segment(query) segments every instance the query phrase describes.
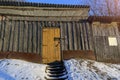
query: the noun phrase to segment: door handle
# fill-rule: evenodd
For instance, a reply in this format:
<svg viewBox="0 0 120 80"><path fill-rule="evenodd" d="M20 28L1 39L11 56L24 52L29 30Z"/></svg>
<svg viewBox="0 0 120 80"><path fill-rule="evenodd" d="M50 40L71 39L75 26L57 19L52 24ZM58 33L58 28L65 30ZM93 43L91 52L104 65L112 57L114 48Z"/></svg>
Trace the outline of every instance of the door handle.
<svg viewBox="0 0 120 80"><path fill-rule="evenodd" d="M46 45L41 45L44 46L48 46Z"/></svg>
<svg viewBox="0 0 120 80"><path fill-rule="evenodd" d="M54 40L54 41L59 40L61 39L59 37L55 37Z"/></svg>

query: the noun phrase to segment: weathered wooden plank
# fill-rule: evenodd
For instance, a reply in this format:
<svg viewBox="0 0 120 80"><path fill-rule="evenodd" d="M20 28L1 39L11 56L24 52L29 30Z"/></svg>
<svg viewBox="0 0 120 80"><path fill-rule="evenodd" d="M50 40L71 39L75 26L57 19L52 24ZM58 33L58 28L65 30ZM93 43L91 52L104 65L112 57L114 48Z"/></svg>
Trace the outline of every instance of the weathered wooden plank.
<svg viewBox="0 0 120 80"><path fill-rule="evenodd" d="M18 51L18 25L19 25L18 21L15 21L15 25L14 34L14 38L13 42L14 40L13 45L13 51Z"/></svg>
<svg viewBox="0 0 120 80"><path fill-rule="evenodd" d="M69 50L73 50L73 46L72 33L73 33L72 30L72 23L68 22L70 23L66 23L68 24L67 28L68 26L68 36L69 38L68 37L69 43Z"/></svg>
<svg viewBox="0 0 120 80"><path fill-rule="evenodd" d="M90 50L89 41L89 36L90 32L89 34L90 29L89 31L89 25L88 27L87 22L85 22L85 26L86 34L86 50Z"/></svg>
<svg viewBox="0 0 120 80"><path fill-rule="evenodd" d="M23 48L24 46L23 50L24 52L28 52L28 35L29 37L28 30L28 22L26 21L24 21L24 40L23 41L24 43Z"/></svg>
<svg viewBox="0 0 120 80"><path fill-rule="evenodd" d="M65 16L57 16L59 17L53 16L48 16L46 17L42 16L38 17L32 16L31 17L27 16L8 16L7 18L11 20L11 19L14 20L19 20L32 21L78 21L82 18L83 20L83 17L80 16L73 16L75 17L71 16L67 16L69 17ZM84 17L86 19L88 17Z"/></svg>
<svg viewBox="0 0 120 80"><path fill-rule="evenodd" d="M42 27L45 25L41 25L44 23L42 22L38 22L38 50L37 51L40 55L42 51L42 45L41 40L43 43L42 38Z"/></svg>
<svg viewBox="0 0 120 80"><path fill-rule="evenodd" d="M95 50L96 57L98 61L102 61L104 58L105 57L100 55L104 54L104 49L105 47L103 41L104 43L104 41L103 37L98 37L100 36L97 37L96 35L95 40L95 47L96 45Z"/></svg>
<svg viewBox="0 0 120 80"><path fill-rule="evenodd" d="M37 29L36 31L37 27L36 22L33 22L33 53L37 53L36 50L36 35Z"/></svg>
<svg viewBox="0 0 120 80"><path fill-rule="evenodd" d="M35 6L34 9L27 7L27 9L24 8L26 7L21 7L23 8L19 7L15 6L17 7L15 8L9 6L9 8L7 7L3 7L5 8L0 7L0 14L16 15L21 16L30 16L28 17L37 16L35 17L43 16L47 16L45 17L50 16L54 16L58 17L67 16L65 17L72 16L81 16L81 15L85 17L88 16L88 10L90 9L86 8L84 9L86 10L84 10L80 8L75 8L77 9L73 8L75 9L71 8L60 8L54 9L56 8L50 8L45 10L45 7L43 8L40 7L35 9Z"/></svg>
<svg viewBox="0 0 120 80"><path fill-rule="evenodd" d="M5 23L6 23L5 27L5 31L4 42L4 46L3 51L7 51L9 39L10 29L10 22L6 21Z"/></svg>
<svg viewBox="0 0 120 80"><path fill-rule="evenodd" d="M120 36L118 36L118 41L117 39L118 43L118 47L119 51L117 58L118 56L118 61L120 61L120 41L119 43L120 39Z"/></svg>
<svg viewBox="0 0 120 80"><path fill-rule="evenodd" d="M64 50L68 50L69 48L69 42L68 37L69 39L68 35L68 31L67 27L68 29L68 24L65 22L63 23L64 25L65 34L64 32L65 39Z"/></svg>
<svg viewBox="0 0 120 80"><path fill-rule="evenodd" d="M9 28L10 26L9 35L8 42L7 51L9 51L10 47L10 43L12 43L11 39L12 31L12 27L13 21L8 22L10 23Z"/></svg>
<svg viewBox="0 0 120 80"><path fill-rule="evenodd" d="M23 32L24 24L23 26L23 21L20 21L19 30L19 52L23 52L23 34L24 36Z"/></svg>
<svg viewBox="0 0 120 80"><path fill-rule="evenodd" d="M104 39L103 44L104 44L104 48L101 49L103 49L105 54L102 53L101 56L102 54L103 59L101 59L101 60L109 62L110 61L111 61L113 55L110 55L113 53L111 52L112 50L110 52L110 47L108 42L108 38L109 37L105 36L102 38Z"/></svg>
<svg viewBox="0 0 120 80"><path fill-rule="evenodd" d="M33 31L34 27L33 29L34 25L32 20L31 25L31 52L33 53L34 44L33 41L33 36L34 32L33 34L34 29Z"/></svg>
<svg viewBox="0 0 120 80"><path fill-rule="evenodd" d="M78 33L76 33L77 29L76 31L77 23L75 22L73 22L72 31L73 29L73 37L72 38L74 39L71 39L75 41L73 42L74 50L77 50L77 44L78 46L77 42L77 38L76 34Z"/></svg>
<svg viewBox="0 0 120 80"><path fill-rule="evenodd" d="M11 28L12 28L10 40L11 42L10 41L10 46L9 51L13 51L14 45L14 40L15 36L14 38L15 34L15 29L16 25L15 21L12 21L12 25Z"/></svg>
<svg viewBox="0 0 120 80"><path fill-rule="evenodd" d="M1 20L0 23L0 52L2 48L2 35L3 29L2 31L3 27L3 20Z"/></svg>
<svg viewBox="0 0 120 80"><path fill-rule="evenodd" d="M40 28L41 26L39 20L37 23L37 29L36 33L37 37L36 35L37 40L36 38L37 42L36 40L37 44L37 48L36 49L38 50L36 50L39 55L40 53L40 49L39 51L40 47L39 49L40 45L40 40L39 42L40 38L40 35L39 37L40 33Z"/></svg>
<svg viewBox="0 0 120 80"><path fill-rule="evenodd" d="M2 24L2 20L0 20L0 40L1 38L1 34Z"/></svg>
<svg viewBox="0 0 120 80"><path fill-rule="evenodd" d="M77 39L77 49L80 50L81 50L81 36L80 25L78 21L76 28L76 31L77 35L76 33Z"/></svg>
<svg viewBox="0 0 120 80"><path fill-rule="evenodd" d="M83 27L84 31L84 38L85 50L89 50L88 46L89 42L88 44L88 38L87 29L86 22L84 22L83 25L84 29Z"/></svg>
<svg viewBox="0 0 120 80"><path fill-rule="evenodd" d="M60 40L59 39L57 40L54 39L55 48L55 52L54 56L55 54L55 59L53 60L57 60L60 61L61 58L60 53ZM54 37L59 38L60 38L60 28L55 28L54 30L55 32Z"/></svg>
<svg viewBox="0 0 120 80"><path fill-rule="evenodd" d="M93 33L92 35L93 30L92 32L92 26L88 23L86 23L88 28L88 35L89 45L89 49L92 50L93 50L93 39L94 41L93 37Z"/></svg>
<svg viewBox="0 0 120 80"><path fill-rule="evenodd" d="M36 26L36 33L35 31L36 38L35 36L36 41L35 39L36 49L35 50L38 55L37 49L38 51L38 21L34 21L36 22L34 23Z"/></svg>
<svg viewBox="0 0 120 80"><path fill-rule="evenodd" d="M31 54L32 50L32 26L31 22L28 22L28 35L29 33L28 38L28 52L30 52Z"/></svg>
<svg viewBox="0 0 120 80"><path fill-rule="evenodd" d="M84 50L85 50L84 37L84 29L82 25L82 23L80 23L80 29L81 35L80 33L81 39L81 49Z"/></svg>
<svg viewBox="0 0 120 80"><path fill-rule="evenodd" d="M61 38L61 50L63 51L64 50L65 38L64 33L65 33L64 29L63 22L60 22L60 26Z"/></svg>

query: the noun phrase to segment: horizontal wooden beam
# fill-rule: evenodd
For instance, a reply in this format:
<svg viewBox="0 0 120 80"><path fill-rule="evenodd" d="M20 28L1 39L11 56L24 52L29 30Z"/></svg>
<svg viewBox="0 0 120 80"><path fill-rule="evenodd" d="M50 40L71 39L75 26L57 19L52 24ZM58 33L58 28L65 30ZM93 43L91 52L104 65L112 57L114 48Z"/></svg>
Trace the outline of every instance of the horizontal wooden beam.
<svg viewBox="0 0 120 80"><path fill-rule="evenodd" d="M35 17L44 16L56 16L60 17L65 16L74 16L72 17L77 16L88 16L88 12L89 8L75 8L77 9L71 8L40 8L26 7L14 7L8 6L10 7L6 6L8 7L2 6L0 6L0 14L3 15L11 15L26 16L37 16Z"/></svg>
<svg viewBox="0 0 120 80"><path fill-rule="evenodd" d="M7 16L7 19L5 20L21 20L25 21L23 20L28 21L78 21L82 19L86 20L85 19L87 20L88 17L86 16L82 17L81 15L81 17L77 16L73 17L71 16L65 17L67 16L59 17L56 16L52 17L48 16L44 17L33 17L19 16Z"/></svg>

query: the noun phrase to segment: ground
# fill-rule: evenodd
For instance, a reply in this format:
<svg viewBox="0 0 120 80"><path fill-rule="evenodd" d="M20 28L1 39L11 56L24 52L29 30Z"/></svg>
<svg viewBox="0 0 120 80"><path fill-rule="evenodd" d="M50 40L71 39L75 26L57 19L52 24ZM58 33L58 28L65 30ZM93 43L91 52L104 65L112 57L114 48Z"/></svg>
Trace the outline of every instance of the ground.
<svg viewBox="0 0 120 80"><path fill-rule="evenodd" d="M69 80L120 80L120 64L117 64L103 63L90 60L78 59L72 59L70 60L65 60L64 63L68 72L68 76ZM46 75L45 73L45 69L46 65L42 64L33 63L21 60L11 59L1 59L0 62L0 80L45 80L44 77Z"/></svg>

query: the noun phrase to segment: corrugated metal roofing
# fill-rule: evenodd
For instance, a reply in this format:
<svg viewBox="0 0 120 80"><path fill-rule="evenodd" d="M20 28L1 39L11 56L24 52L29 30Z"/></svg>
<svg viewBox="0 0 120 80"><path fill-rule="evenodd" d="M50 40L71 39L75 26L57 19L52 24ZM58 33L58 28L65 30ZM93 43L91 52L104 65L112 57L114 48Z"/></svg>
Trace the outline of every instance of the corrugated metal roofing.
<svg viewBox="0 0 120 80"><path fill-rule="evenodd" d="M26 6L37 7L49 7L62 8L89 8L89 6L87 5L75 5L61 4L54 4L44 3L40 3L26 2L22 2L18 1L20 2L12 1L0 1L0 6L24 6L28 7Z"/></svg>

